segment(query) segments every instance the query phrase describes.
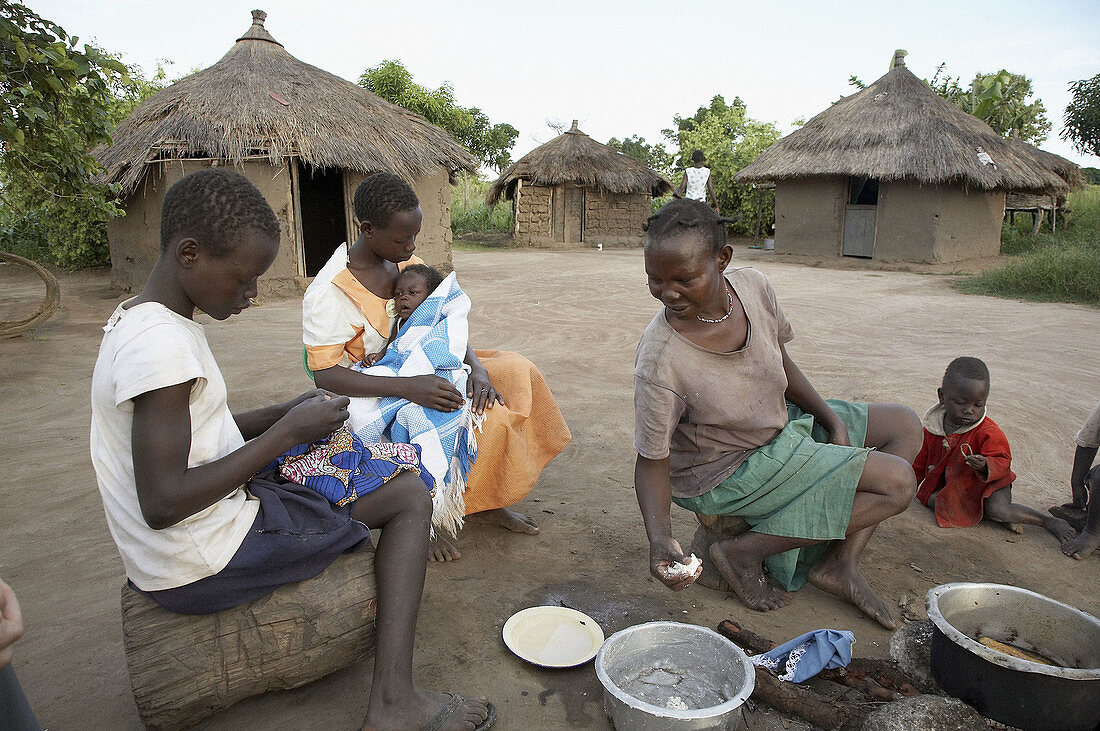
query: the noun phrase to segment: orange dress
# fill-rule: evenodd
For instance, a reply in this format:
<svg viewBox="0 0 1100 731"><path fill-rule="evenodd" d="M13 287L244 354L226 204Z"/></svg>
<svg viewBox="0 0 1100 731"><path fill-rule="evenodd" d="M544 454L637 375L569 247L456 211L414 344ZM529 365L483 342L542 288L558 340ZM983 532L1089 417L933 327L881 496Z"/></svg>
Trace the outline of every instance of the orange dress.
<svg viewBox="0 0 1100 731"><path fill-rule="evenodd" d="M532 489L542 470L570 441L571 435L545 380L535 365L518 353L492 350L474 350L505 403L488 410L477 439L477 457L468 477L465 495L466 515L511 505L524 498ZM308 287L303 300L303 337L308 367L313 371L360 361L365 354L381 350L389 336L392 320L387 308L388 301L367 290L347 268L347 244L340 246ZM400 266L423 262L414 257Z"/></svg>

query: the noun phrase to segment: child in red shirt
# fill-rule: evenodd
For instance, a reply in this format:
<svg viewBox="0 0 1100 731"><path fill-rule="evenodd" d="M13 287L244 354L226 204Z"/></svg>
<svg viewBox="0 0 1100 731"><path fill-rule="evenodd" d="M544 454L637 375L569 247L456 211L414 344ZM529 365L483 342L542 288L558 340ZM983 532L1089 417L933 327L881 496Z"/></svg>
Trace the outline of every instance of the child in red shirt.
<svg viewBox="0 0 1100 731"><path fill-rule="evenodd" d="M913 465L919 483L917 500L934 510L938 524L942 527L967 527L975 525L985 517L1005 524L1016 533L1022 532L1022 524L1041 525L1063 542L1075 532L1066 521L1012 502L1011 488L1016 476L1010 469L1011 453L1007 438L1003 432L984 412L990 384L989 369L979 358L959 357L949 364L938 392L939 402L927 411L923 419L924 435L923 445Z"/></svg>

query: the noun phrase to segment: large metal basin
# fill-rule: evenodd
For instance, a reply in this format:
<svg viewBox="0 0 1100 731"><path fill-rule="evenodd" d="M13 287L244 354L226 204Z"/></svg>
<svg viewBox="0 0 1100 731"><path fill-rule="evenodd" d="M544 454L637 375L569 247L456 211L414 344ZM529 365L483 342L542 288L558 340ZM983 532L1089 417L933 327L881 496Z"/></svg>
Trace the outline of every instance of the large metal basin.
<svg viewBox="0 0 1100 731"><path fill-rule="evenodd" d="M1028 590L1002 584L958 582L935 587L927 593L928 614L935 626L931 647L931 672L944 690L974 706L987 717L1026 731L1092 731L1100 725L1100 620L1073 607ZM1009 656L979 644L978 637L987 637L1039 653L1065 667L1054 667Z"/></svg>
<svg viewBox="0 0 1100 731"><path fill-rule="evenodd" d="M701 731L711 729L738 729L743 727L741 706L754 690L755 670L744 652L718 633L701 626L663 621L637 625L616 633L606 640L596 656L595 665L596 673L604 688L605 709L615 728L621 730ZM671 697L678 699L704 699L705 707L679 709ZM645 693L632 694L641 677L657 680L657 685L648 685ZM694 692L705 687L707 692Z"/></svg>

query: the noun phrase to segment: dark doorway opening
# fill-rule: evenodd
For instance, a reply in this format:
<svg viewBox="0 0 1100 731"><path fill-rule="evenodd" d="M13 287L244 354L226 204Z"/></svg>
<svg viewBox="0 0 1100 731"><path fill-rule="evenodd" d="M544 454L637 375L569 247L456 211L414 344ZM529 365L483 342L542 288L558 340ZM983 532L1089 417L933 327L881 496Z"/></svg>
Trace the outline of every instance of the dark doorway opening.
<svg viewBox="0 0 1100 731"><path fill-rule="evenodd" d="M877 179L873 179L854 177L850 179L850 197L848 203L851 205L877 205L878 200L879 182Z"/></svg>
<svg viewBox="0 0 1100 731"><path fill-rule="evenodd" d="M306 276L315 276L331 256L336 247L347 240L347 227L345 218L343 174L341 170L313 168L299 163L298 175L303 254L305 263Z"/></svg>

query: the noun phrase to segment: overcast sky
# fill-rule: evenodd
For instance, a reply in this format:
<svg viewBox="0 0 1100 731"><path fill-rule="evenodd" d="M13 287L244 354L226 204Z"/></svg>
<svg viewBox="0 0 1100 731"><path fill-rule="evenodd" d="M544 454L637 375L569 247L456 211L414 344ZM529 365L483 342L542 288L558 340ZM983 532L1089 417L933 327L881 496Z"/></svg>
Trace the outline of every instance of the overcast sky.
<svg viewBox="0 0 1100 731"><path fill-rule="evenodd" d="M268 12L267 29L295 57L353 81L367 68L385 59L399 59L410 69L416 82L432 87L450 81L460 105L481 107L493 122L508 122L520 130L513 159L554 136L546 122L580 120L580 129L600 141L637 134L656 143L675 115L689 116L716 94L745 100L750 118L774 122L787 134L796 118L811 117L854 89L846 82L853 73L869 83L886 73L895 48L908 49L907 65L918 77L930 79L941 62L965 83L977 72L992 73L1002 68L1029 76L1054 128L1041 147L1087 166L1100 167L1100 157L1080 155L1058 137L1070 82L1100 74L1100 3L1095 0L969 2L962 0L911 3L833 2L738 2L567 0L498 2L418 1L200 0L28 0L32 10L152 73L159 58L170 61L169 78L215 63L251 24L250 10L258 5Z"/></svg>

